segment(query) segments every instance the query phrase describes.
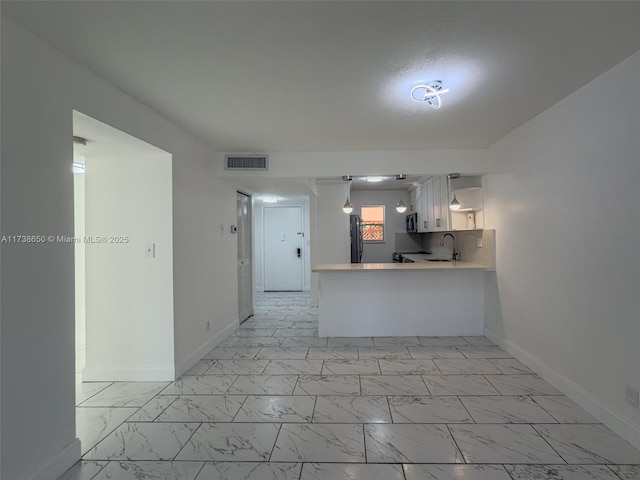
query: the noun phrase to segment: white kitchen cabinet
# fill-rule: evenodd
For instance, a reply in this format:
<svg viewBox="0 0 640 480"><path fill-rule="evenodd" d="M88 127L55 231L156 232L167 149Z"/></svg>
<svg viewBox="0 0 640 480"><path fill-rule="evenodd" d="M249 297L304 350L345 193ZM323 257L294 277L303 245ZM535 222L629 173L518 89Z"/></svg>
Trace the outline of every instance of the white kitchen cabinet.
<svg viewBox="0 0 640 480"><path fill-rule="evenodd" d="M448 206L449 202L448 197L448 184L446 176L438 176L436 177L432 177L433 205L433 218L431 224L430 231L445 231L449 230L449 215L450 215Z"/></svg>
<svg viewBox="0 0 640 480"><path fill-rule="evenodd" d="M417 211L418 215L418 232L422 233L430 231L429 230L430 223L432 219L432 192L428 180L418 187L419 193L418 203L419 207Z"/></svg>
<svg viewBox="0 0 640 480"><path fill-rule="evenodd" d="M409 213L417 212L418 208L417 201L418 203L418 195L419 187L417 187L409 193L410 204L409 207Z"/></svg>
<svg viewBox="0 0 640 480"><path fill-rule="evenodd" d="M419 232L426 232L447 231L449 227L448 196L447 181L446 176L435 176L430 178L419 187L420 193L420 199L419 203L420 207L418 211Z"/></svg>
<svg viewBox="0 0 640 480"><path fill-rule="evenodd" d="M422 233L480 229L484 228L483 199L482 181L480 176L464 176L450 181L446 175L431 177L416 188L411 194L410 198L413 211L417 212L417 232ZM450 211L449 206L454 190L462 209L456 211Z"/></svg>

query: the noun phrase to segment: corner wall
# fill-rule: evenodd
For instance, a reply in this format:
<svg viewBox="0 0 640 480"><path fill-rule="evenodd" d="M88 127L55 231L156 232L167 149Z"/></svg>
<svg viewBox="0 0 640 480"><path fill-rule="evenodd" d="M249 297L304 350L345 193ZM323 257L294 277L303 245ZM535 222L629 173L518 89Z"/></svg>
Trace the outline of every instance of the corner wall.
<svg viewBox="0 0 640 480"><path fill-rule="evenodd" d="M85 191L86 235L90 237L113 236L116 243L85 243L86 279L86 364L82 381L170 381L174 379L173 268L171 179L172 157L166 153L147 157L137 156L86 156ZM147 243L155 243L154 258L146 258L145 247Z"/></svg>
<svg viewBox="0 0 640 480"><path fill-rule="evenodd" d="M640 124L640 53L637 53L494 144L490 150L495 162L485 184L488 228L496 228L496 275L492 282L493 303L486 315L488 332L509 349L601 420L640 448L640 412L625 404L625 385L640 388L639 256L635 248L640 235L637 209L640 179L640 136L637 129Z"/></svg>
<svg viewBox="0 0 640 480"><path fill-rule="evenodd" d="M72 113L75 109L173 154L173 211L174 351L177 367L185 367L222 336L237 317L237 293L235 259L235 236L218 234L219 224L232 225L235 221L235 188L214 176L214 152L179 127L53 49L4 17L1 30L1 68L2 164L0 213L2 235L73 235ZM2 433L0 478L15 480L56 478L80 458L80 446L75 434L74 387L74 244L1 244L0 362L1 366L0 429ZM211 332L205 332L205 320L211 320Z"/></svg>

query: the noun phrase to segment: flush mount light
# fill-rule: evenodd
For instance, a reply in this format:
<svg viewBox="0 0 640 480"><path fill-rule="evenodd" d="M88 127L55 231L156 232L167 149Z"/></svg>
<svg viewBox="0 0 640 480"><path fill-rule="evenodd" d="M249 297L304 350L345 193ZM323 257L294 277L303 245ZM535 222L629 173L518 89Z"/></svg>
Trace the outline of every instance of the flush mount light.
<svg viewBox="0 0 640 480"><path fill-rule="evenodd" d="M271 197L263 197L262 201L265 203L276 203L278 202L278 198L274 196L269 196Z"/></svg>
<svg viewBox="0 0 640 480"><path fill-rule="evenodd" d="M407 178L406 174L396 174L395 177L396 180L405 180Z"/></svg>
<svg viewBox="0 0 640 480"><path fill-rule="evenodd" d="M439 109L441 106L441 95L449 92L449 90L442 87L442 81L433 81L428 83L415 86L411 91L411 96L414 101L419 102L423 102L435 109Z"/></svg>
<svg viewBox="0 0 640 480"><path fill-rule="evenodd" d="M403 213L407 210L407 206L406 205L403 201L404 200L400 199L395 208L398 213Z"/></svg>
<svg viewBox="0 0 640 480"><path fill-rule="evenodd" d="M377 183L383 181L384 177L380 176L369 176L365 177L366 181L372 183Z"/></svg>

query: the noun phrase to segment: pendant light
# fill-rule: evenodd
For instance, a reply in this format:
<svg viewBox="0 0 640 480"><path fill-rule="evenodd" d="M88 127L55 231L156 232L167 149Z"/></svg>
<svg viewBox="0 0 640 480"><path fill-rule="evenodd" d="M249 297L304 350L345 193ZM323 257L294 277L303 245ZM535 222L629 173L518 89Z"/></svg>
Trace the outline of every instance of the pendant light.
<svg viewBox="0 0 640 480"><path fill-rule="evenodd" d="M353 207L350 202L350 187L352 179L352 175L346 175L342 177L343 181L349 182L347 184L347 198L345 203L342 209L344 213L349 214L353 211Z"/></svg>
<svg viewBox="0 0 640 480"><path fill-rule="evenodd" d="M407 210L407 206L406 205L403 201L404 200L400 199L395 208L398 213L403 213Z"/></svg>
<svg viewBox="0 0 640 480"><path fill-rule="evenodd" d="M461 207L460 203L459 202L456 197L455 192L454 193L453 198L449 206L450 210L455 211L459 210Z"/></svg>
<svg viewBox="0 0 640 480"><path fill-rule="evenodd" d="M449 185L450 189L453 193L453 197L449 205L450 210L455 211L459 210L461 207L460 202L456 199L455 189L451 187L453 187L453 180L459 178L461 174L457 173L453 173L448 175Z"/></svg>

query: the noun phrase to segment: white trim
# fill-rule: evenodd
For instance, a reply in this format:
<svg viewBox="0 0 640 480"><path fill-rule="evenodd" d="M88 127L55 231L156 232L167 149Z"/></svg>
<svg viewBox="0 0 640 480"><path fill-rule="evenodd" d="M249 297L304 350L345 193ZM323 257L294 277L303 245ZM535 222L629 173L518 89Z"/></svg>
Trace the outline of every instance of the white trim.
<svg viewBox="0 0 640 480"><path fill-rule="evenodd" d="M640 428L611 407L603 403L597 398L570 379L547 366L540 360L513 342L503 337L489 329L485 327L485 335L496 344L515 357L521 362L539 375L553 386L566 395L592 415L640 450Z"/></svg>
<svg viewBox="0 0 640 480"><path fill-rule="evenodd" d="M176 378L178 378L191 368L215 347L223 341L239 327L239 319L237 318L234 320L195 350L176 363L175 370Z"/></svg>
<svg viewBox="0 0 640 480"><path fill-rule="evenodd" d="M47 480L54 479L59 477L68 470L81 459L81 444L79 439L75 437L75 439L55 455L48 460L42 467L28 477L23 477L29 480Z"/></svg>
<svg viewBox="0 0 640 480"><path fill-rule="evenodd" d="M82 374L82 382L103 381L171 381L175 380L175 369L173 365L166 366L160 365L158 366L146 366L124 367L102 368L95 368L85 367Z"/></svg>

